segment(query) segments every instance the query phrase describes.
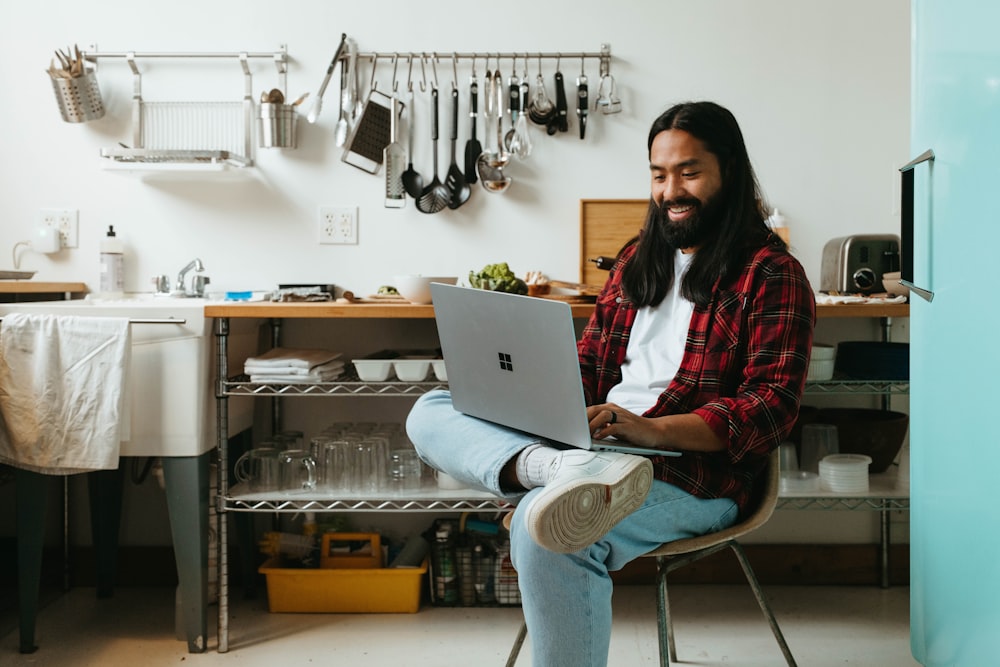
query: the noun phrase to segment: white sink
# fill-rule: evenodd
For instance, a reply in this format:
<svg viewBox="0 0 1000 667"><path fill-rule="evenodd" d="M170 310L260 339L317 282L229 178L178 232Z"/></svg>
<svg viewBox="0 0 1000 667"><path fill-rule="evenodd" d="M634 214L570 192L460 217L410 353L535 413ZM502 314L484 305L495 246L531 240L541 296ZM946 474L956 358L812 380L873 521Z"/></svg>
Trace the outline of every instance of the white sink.
<svg viewBox="0 0 1000 667"><path fill-rule="evenodd" d="M150 294L130 294L120 299L91 298L80 300L0 304L0 316L12 312L21 312L104 317L126 317L132 320L132 351L129 392L131 414L129 439L121 445L121 456L199 456L216 446L216 407L213 382L215 353L212 321L203 315L207 299L161 297ZM243 362L256 349L256 323L235 319L231 324L229 342L231 368L241 369ZM230 433L238 433L252 424L252 403L249 399L238 398L229 400Z"/></svg>

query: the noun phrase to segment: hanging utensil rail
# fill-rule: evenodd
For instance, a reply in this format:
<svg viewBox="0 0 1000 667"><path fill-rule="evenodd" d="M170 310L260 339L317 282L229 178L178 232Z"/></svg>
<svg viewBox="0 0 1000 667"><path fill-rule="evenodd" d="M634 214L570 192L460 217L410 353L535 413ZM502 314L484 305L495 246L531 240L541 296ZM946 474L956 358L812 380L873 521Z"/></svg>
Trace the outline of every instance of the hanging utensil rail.
<svg viewBox="0 0 1000 667"><path fill-rule="evenodd" d="M501 59L506 60L527 58L531 60L542 59L584 59L595 59L599 61L599 71L601 78L610 72L611 50L610 45L605 43L598 52L577 51L573 52L535 52L531 51L505 52L493 52L489 51L477 52L428 51L372 52L358 52L357 57L361 59L376 60L408 59L412 60L430 58L438 59L471 60Z"/></svg>

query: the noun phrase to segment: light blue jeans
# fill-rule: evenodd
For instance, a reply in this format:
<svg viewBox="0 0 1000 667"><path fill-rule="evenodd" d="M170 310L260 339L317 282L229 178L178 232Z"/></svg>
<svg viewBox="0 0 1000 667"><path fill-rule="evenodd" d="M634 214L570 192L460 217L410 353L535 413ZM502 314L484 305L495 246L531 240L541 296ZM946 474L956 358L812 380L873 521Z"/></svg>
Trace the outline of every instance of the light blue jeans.
<svg viewBox="0 0 1000 667"><path fill-rule="evenodd" d="M557 554L537 545L527 533L519 512L515 510L511 527L511 558L518 575L523 611L530 634L534 667L603 667L607 664L612 622L612 582L608 572L621 569L625 564L668 541L713 532L732 525L738 516L735 503L728 499L699 499L665 482L655 481L643 505L592 546L570 554ZM516 504L542 489L519 493L500 488L499 475L502 468L529 444L540 442L538 437L464 415L454 410L448 391L434 391L421 396L407 418L406 431L424 462L470 486L496 495Z"/></svg>

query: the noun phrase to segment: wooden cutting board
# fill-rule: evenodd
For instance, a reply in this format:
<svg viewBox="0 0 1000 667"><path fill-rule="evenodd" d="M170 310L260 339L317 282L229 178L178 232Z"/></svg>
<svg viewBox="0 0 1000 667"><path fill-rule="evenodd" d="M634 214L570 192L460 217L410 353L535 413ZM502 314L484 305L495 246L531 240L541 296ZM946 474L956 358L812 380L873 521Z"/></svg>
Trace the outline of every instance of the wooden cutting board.
<svg viewBox="0 0 1000 667"><path fill-rule="evenodd" d="M580 204L580 228L581 250L580 282L587 285L604 285L608 275L607 271L597 268L596 264L590 260L599 256L615 257L620 249L639 232L645 221L649 203L649 199L581 199Z"/></svg>

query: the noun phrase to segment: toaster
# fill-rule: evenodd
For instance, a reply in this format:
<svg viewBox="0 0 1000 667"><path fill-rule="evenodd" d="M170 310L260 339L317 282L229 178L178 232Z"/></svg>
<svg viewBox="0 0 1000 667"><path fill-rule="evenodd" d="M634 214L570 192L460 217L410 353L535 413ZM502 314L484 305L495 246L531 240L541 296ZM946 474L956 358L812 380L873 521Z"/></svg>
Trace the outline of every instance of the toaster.
<svg viewBox="0 0 1000 667"><path fill-rule="evenodd" d="M883 274L900 270L900 239L898 235L890 234L862 234L831 239L825 244L822 255L820 291L829 293L854 294L867 294L885 292L882 280Z"/></svg>

